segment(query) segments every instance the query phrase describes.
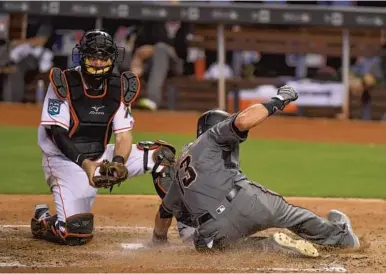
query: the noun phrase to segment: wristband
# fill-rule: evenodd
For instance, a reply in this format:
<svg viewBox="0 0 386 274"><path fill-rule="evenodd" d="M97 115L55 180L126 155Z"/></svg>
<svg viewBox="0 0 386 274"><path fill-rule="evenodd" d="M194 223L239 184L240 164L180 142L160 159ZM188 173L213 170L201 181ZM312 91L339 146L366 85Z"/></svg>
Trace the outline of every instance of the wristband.
<svg viewBox="0 0 386 274"><path fill-rule="evenodd" d="M112 162L115 162L124 164L125 162L124 157L120 156L121 155L117 155L113 157Z"/></svg>
<svg viewBox="0 0 386 274"><path fill-rule="evenodd" d="M273 98L269 101L261 104L268 110L268 114L269 116L273 114L278 110L282 110L284 107L284 102L277 98Z"/></svg>
<svg viewBox="0 0 386 274"><path fill-rule="evenodd" d="M77 163L81 168L82 166L83 161L87 158L82 154L79 154L76 159L75 161L76 165Z"/></svg>

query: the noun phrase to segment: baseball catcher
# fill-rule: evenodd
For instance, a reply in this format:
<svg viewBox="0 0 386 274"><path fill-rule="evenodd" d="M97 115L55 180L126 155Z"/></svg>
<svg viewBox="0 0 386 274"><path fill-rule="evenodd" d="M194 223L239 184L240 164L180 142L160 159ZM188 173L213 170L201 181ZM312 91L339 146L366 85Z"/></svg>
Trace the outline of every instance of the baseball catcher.
<svg viewBox="0 0 386 274"><path fill-rule="evenodd" d="M50 73L50 82L43 105L40 125L38 129L38 142L43 155L42 165L46 181L55 201L56 215L51 216L47 204L36 205L34 216L31 221L32 234L37 238L69 245L81 245L87 243L93 238L94 216L91 212L95 197L99 188L110 188L121 183L127 178L143 174L149 170L153 171L155 164L152 154L164 144L157 144L145 154L138 146L132 144L132 131L134 120L131 114L131 105L139 94L140 84L137 76L129 71L118 74L113 73L114 65L122 60L123 50L118 48L110 34L100 30L93 30L85 33L79 43L73 48L73 56L79 59L80 66L62 71L54 67ZM114 133L115 144L108 144Z"/></svg>
<svg viewBox="0 0 386 274"><path fill-rule="evenodd" d="M197 228L194 234L194 243L197 251L222 249L243 238L268 228L287 228L307 241L298 242L286 237L278 237L274 239L283 246L298 250L301 254L312 257L316 255L315 249L310 242L322 245L345 248L356 248L360 246L359 239L353 231L349 218L343 213L337 210L330 210L327 219L323 218L304 208L298 207L287 202L283 197L260 184L248 180L246 175L241 170L239 164L239 145L247 139L249 130L257 126L279 110L283 110L290 102L297 100L298 94L294 89L288 86L279 88L276 96L269 101L251 106L237 114L231 115L225 111L211 110L203 113L198 120L197 127L197 139L186 147L178 158L175 167L175 180L165 197L156 217L153 237L155 242L166 242L171 217L174 213L174 208L183 204L186 208Z"/></svg>

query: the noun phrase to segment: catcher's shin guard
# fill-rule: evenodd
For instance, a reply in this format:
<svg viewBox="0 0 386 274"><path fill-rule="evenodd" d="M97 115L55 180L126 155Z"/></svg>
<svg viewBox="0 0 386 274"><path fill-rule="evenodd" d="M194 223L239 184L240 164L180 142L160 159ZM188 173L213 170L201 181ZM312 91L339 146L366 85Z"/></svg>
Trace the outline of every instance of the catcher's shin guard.
<svg viewBox="0 0 386 274"><path fill-rule="evenodd" d="M37 238L46 240L51 242L73 246L78 245L83 245L89 242L93 237L93 214L87 213L83 214L79 214L71 216L65 222L57 220L57 215L39 221L38 219L32 217L31 224L31 230L33 235Z"/></svg>

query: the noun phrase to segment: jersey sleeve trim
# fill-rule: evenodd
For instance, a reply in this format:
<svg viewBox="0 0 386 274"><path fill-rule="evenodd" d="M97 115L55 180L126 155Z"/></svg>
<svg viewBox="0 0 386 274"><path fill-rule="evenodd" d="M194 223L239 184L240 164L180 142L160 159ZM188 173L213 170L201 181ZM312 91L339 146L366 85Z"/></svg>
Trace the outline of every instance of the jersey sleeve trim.
<svg viewBox="0 0 386 274"><path fill-rule="evenodd" d="M64 123L57 121L53 120L55 121L41 121L41 125L57 125L62 127L66 129L67 131L69 128L69 126Z"/></svg>
<svg viewBox="0 0 386 274"><path fill-rule="evenodd" d="M119 133L131 130L133 128L131 127L123 127L125 128L120 128L112 131L115 133Z"/></svg>
<svg viewBox="0 0 386 274"><path fill-rule="evenodd" d="M231 125L231 129L240 139L244 141L245 140L247 139L249 131L240 131L235 124L235 121L237 117L240 114L238 113L232 118Z"/></svg>

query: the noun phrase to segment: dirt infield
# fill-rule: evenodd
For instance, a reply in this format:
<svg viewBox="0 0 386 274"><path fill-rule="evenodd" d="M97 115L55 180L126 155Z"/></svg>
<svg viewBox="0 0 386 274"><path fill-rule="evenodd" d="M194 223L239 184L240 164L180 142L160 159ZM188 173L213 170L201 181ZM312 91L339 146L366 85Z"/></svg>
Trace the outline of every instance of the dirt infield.
<svg viewBox="0 0 386 274"><path fill-rule="evenodd" d="M88 245L80 247L59 246L32 239L28 226L34 204L45 202L53 208L52 197L45 195L0 195L0 272L191 272L345 272L386 272L386 201L379 200L290 198L289 201L325 216L329 209L336 208L346 212L351 218L354 228L362 239L363 247L357 251L327 250L319 247L321 256L315 259L295 258L270 250L258 248L252 245L243 245L223 253L206 255L196 253L190 245L184 245L178 240L174 226L170 237L171 245L161 248L155 247L136 250L123 249L121 243L148 243L151 236L151 227L159 202L158 198L153 196L98 196L94 208L96 230L94 240ZM379 123L350 122L326 120L315 120L295 118L274 118L252 132L251 136L257 138L375 144L386 144L386 125ZM196 113L179 113L161 112L155 113L135 112L136 125L134 130L148 132L194 133ZM4 105L0 106L0 125L25 126L37 126L39 122L40 108L32 105ZM269 235L274 231L270 230L260 234Z"/></svg>

